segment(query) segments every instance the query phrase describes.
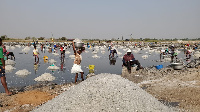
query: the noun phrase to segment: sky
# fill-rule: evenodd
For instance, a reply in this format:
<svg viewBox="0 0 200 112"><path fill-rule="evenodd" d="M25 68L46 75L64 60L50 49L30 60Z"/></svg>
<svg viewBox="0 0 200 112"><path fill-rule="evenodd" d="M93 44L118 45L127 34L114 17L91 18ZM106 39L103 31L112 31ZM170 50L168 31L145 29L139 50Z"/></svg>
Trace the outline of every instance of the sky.
<svg viewBox="0 0 200 112"><path fill-rule="evenodd" d="M176 39L191 38L200 38L200 0L0 0L0 36L5 35L9 38L16 38L35 37L37 38L41 37L50 38L53 36L55 38L65 37L69 39L77 38L84 39L113 39L111 38L120 39L123 37L125 39L133 38L137 39L142 38L171 39L178 38Z"/></svg>

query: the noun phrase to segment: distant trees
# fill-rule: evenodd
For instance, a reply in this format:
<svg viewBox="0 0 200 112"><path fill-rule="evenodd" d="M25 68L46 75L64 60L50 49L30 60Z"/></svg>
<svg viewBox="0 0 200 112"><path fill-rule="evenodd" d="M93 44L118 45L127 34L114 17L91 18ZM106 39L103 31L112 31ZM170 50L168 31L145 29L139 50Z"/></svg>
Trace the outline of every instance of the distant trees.
<svg viewBox="0 0 200 112"><path fill-rule="evenodd" d="M44 40L45 38L46 37L42 37L38 38L38 40Z"/></svg>
<svg viewBox="0 0 200 112"><path fill-rule="evenodd" d="M1 38L3 40L8 40L10 39L6 36L8 35L2 35Z"/></svg>
<svg viewBox="0 0 200 112"><path fill-rule="evenodd" d="M30 40L31 39L30 35L29 37L26 37L25 40Z"/></svg>
<svg viewBox="0 0 200 112"><path fill-rule="evenodd" d="M37 38L36 37L32 37L32 40L37 40Z"/></svg>
<svg viewBox="0 0 200 112"><path fill-rule="evenodd" d="M62 40L67 40L67 38L65 37L62 37L58 39Z"/></svg>

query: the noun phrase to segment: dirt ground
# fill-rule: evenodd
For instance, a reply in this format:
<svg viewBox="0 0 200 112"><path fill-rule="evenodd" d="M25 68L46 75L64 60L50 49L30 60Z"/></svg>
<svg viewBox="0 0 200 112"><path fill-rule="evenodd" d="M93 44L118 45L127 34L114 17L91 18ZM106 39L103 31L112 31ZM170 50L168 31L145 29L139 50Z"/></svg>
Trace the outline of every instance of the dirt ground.
<svg viewBox="0 0 200 112"><path fill-rule="evenodd" d="M122 73L122 77L126 78L136 83L142 88L150 94L162 102L163 102L169 106L171 106L176 107L180 109L180 111L186 111L199 112L200 110L200 67L196 68L185 68L182 70L174 70L171 68L164 68L160 70L157 70L154 68L135 71L135 68L132 68L132 73L130 74L128 73L126 68L123 68Z"/></svg>
<svg viewBox="0 0 200 112"><path fill-rule="evenodd" d="M52 99L60 94L65 91L69 89L69 87L73 86L74 84L70 83L72 84L56 85L53 84L49 85L39 85L40 86L39 89L37 84L37 86L32 86L26 87L26 90L22 92L18 92L15 94L11 96L8 96L4 93L0 93L0 112L6 111L9 112L28 112L35 108L36 107ZM17 91L15 90L11 90L15 92Z"/></svg>
<svg viewBox="0 0 200 112"><path fill-rule="evenodd" d="M131 74L128 73L126 68L122 68L122 77L126 78L136 83L142 88L150 94L162 102L169 106L177 107L178 108L182 111L187 111L198 112L200 109L200 67L196 68L185 68L182 70L174 70L171 68L163 68L160 70L158 70L154 68L146 68L142 70L137 71L133 67ZM38 106L57 96L63 92L69 89L69 87L76 85L72 83L62 85L50 84L46 83L48 84L40 84L32 86L24 87L26 88L10 89L17 94L15 94L11 96L6 96L6 94L4 93L0 93L0 112L4 111L11 112L28 112Z"/></svg>

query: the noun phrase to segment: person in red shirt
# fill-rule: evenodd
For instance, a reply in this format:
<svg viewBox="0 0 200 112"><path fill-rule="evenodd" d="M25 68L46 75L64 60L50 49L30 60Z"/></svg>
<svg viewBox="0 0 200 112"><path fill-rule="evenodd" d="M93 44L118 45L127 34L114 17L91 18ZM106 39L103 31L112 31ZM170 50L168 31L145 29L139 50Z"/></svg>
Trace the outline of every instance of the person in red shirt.
<svg viewBox="0 0 200 112"><path fill-rule="evenodd" d="M136 70L143 69L143 68L137 59L136 61L133 54L132 54L130 49L126 52L128 53L123 56L123 61L122 59L123 63L123 66L126 66L128 70L129 73L131 73L131 66L135 64L138 65Z"/></svg>
<svg viewBox="0 0 200 112"><path fill-rule="evenodd" d="M64 56L64 49L62 45L60 45L60 48L61 58L65 57Z"/></svg>

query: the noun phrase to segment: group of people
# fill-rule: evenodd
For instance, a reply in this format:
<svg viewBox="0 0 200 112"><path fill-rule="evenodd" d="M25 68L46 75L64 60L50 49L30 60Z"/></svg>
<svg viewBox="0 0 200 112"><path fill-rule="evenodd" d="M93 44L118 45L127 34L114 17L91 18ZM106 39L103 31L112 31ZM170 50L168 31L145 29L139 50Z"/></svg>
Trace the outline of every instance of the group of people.
<svg viewBox="0 0 200 112"><path fill-rule="evenodd" d="M137 65L137 69L135 70L143 69L143 68L138 60L136 60L130 49L128 49L126 54L123 56L123 61L122 59L123 65L121 65L127 67L129 73L131 73L131 67L135 65L136 64ZM114 61L112 60L111 60L114 56L115 58L115 53L117 58L117 51L114 46L109 45L108 50L110 50L109 58L111 62L110 63ZM115 61L116 63L116 60Z"/></svg>

